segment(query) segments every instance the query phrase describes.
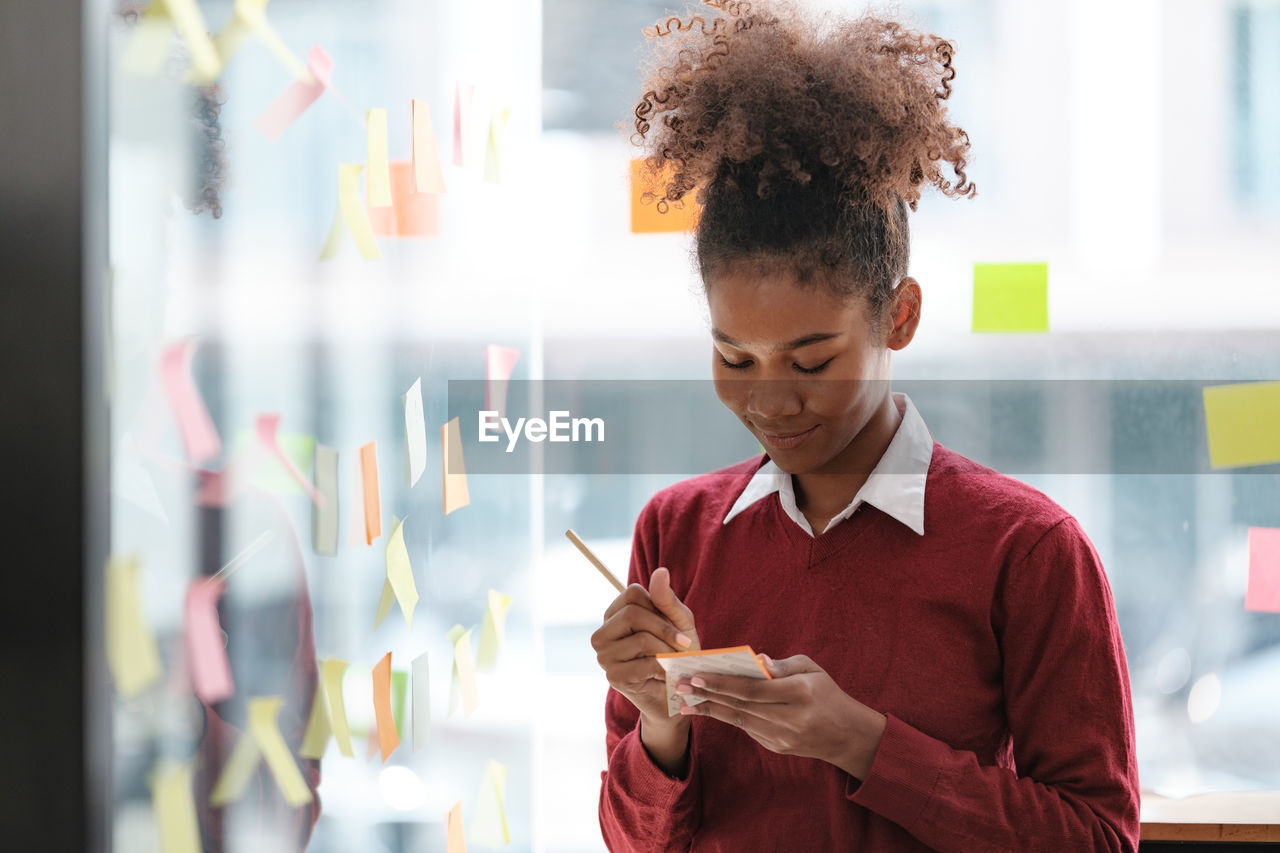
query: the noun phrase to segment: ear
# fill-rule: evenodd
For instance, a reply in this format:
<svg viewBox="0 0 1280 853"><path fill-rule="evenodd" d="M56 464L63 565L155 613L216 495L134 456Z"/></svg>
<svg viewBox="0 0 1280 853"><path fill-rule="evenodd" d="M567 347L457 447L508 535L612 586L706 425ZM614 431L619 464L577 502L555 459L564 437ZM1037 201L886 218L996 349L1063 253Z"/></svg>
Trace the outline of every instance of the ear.
<svg viewBox="0 0 1280 853"><path fill-rule="evenodd" d="M887 332L886 347L896 351L905 348L913 339L920 320L922 296L920 286L914 278L908 276L902 279L895 290L894 298L889 307L889 316L892 325Z"/></svg>

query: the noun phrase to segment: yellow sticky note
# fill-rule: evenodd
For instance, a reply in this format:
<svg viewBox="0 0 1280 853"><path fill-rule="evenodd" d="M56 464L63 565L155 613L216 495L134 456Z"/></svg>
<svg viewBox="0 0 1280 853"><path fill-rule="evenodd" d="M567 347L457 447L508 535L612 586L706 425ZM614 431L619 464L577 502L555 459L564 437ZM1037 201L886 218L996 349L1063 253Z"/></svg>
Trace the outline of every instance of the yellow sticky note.
<svg viewBox="0 0 1280 853"><path fill-rule="evenodd" d="M161 678L162 668L155 638L143 615L138 581L139 563L135 557L118 557L109 559L106 566L105 587L105 653L118 693L126 698L137 696Z"/></svg>
<svg viewBox="0 0 1280 853"><path fill-rule="evenodd" d="M409 555L403 537L403 520L393 517L393 528L386 544L386 583L393 591L408 625L412 626L413 613L419 598L412 572Z"/></svg>
<svg viewBox="0 0 1280 853"><path fill-rule="evenodd" d="M175 28L186 44L191 61L190 72L194 81L201 84L211 83L221 73L222 64L217 51L209 34L202 14L195 0L156 0L164 3Z"/></svg>
<svg viewBox="0 0 1280 853"><path fill-rule="evenodd" d="M478 698L470 640L471 630L465 629L460 625L455 625L447 634L454 648L454 660L452 672L451 687L448 713L452 716L460 694L462 701L464 716L470 716L478 706Z"/></svg>
<svg viewBox="0 0 1280 853"><path fill-rule="evenodd" d="M973 278L973 303L972 332L1047 332L1049 328L1048 307L1048 263L975 263Z"/></svg>
<svg viewBox="0 0 1280 853"><path fill-rule="evenodd" d="M688 192L680 202L669 203L663 213L654 199L665 196L665 187L669 180L670 172L668 168L655 175L650 170L644 158L631 159L630 168L630 195L631 229L632 233L659 233L692 231L696 223L700 208L694 199L695 192Z"/></svg>
<svg viewBox="0 0 1280 853"><path fill-rule="evenodd" d="M441 428L443 462L442 466L443 488L443 510L446 515L469 504L469 491L465 471L459 418L455 417Z"/></svg>
<svg viewBox="0 0 1280 853"><path fill-rule="evenodd" d="M324 689L329 722L341 753L345 756L354 757L345 708L345 703L342 687L344 673L348 665L346 661L337 659L327 659L321 662L321 678Z"/></svg>
<svg viewBox="0 0 1280 853"><path fill-rule="evenodd" d="M429 105L424 101L413 99L411 103L412 123L412 161L415 181L414 188L417 193L442 193L446 192L435 136L430 117Z"/></svg>
<svg viewBox="0 0 1280 853"><path fill-rule="evenodd" d="M315 690L303 740L299 750L299 755L308 758L322 758L332 733L327 706L324 694L323 682L318 682Z"/></svg>
<svg viewBox="0 0 1280 853"><path fill-rule="evenodd" d="M265 11L267 0L236 0L234 17L228 27L213 41L224 64L241 44L248 29L252 30L290 74L305 84L311 84L316 81L305 64L300 61L277 35L266 16Z"/></svg>
<svg viewBox="0 0 1280 853"><path fill-rule="evenodd" d="M500 145L510 113L510 109L500 108L493 110L488 131L484 177L485 181L493 183L500 183L501 179L500 152Z"/></svg>
<svg viewBox="0 0 1280 853"><path fill-rule="evenodd" d="M245 732L240 738L224 765L210 796L210 803L215 806L222 806L234 801L242 795L252 777L261 757L260 749L251 733Z"/></svg>
<svg viewBox="0 0 1280 853"><path fill-rule="evenodd" d="M466 844L463 823L461 801L457 801L446 815L447 849L447 853L466 853Z"/></svg>
<svg viewBox="0 0 1280 853"><path fill-rule="evenodd" d="M287 803L294 808L312 801L312 795L279 731L277 719L283 700L281 696L254 698L250 700L248 714L248 731L243 734L225 765L210 797L210 802L216 806L224 805L238 798L246 788L257 766L259 758L264 759Z"/></svg>
<svg viewBox="0 0 1280 853"><path fill-rule="evenodd" d="M380 594L380 598L375 617L374 628L379 627L381 623L389 613L396 599L394 591L390 582L389 578L384 578L384 583Z"/></svg>
<svg viewBox="0 0 1280 853"><path fill-rule="evenodd" d="M249 729L288 804L294 808L312 801L312 794L302 777L295 760L284 741L278 728L277 719L283 701L283 697L252 698L249 709Z"/></svg>
<svg viewBox="0 0 1280 853"><path fill-rule="evenodd" d="M344 231L350 231L362 256L366 259L377 259L381 256L375 241L370 221L359 193L359 177L363 168L362 164L339 164L339 202L329 234L320 256L322 260L331 259L337 255Z"/></svg>
<svg viewBox="0 0 1280 853"><path fill-rule="evenodd" d="M128 73L146 76L156 76L162 71L168 56L174 33L173 24L166 11L162 2L153 2L144 14L140 16L125 48L121 61L121 68Z"/></svg>
<svg viewBox="0 0 1280 853"><path fill-rule="evenodd" d="M367 192L369 204L376 207L386 207L392 204L388 151L387 113L385 108L370 108L365 111L366 121L366 142L368 170L367 175Z"/></svg>
<svg viewBox="0 0 1280 853"><path fill-rule="evenodd" d="M498 761L489 760L481 785L472 821L470 834L472 842L484 846L496 847L510 844L510 836L505 814L505 785L508 769Z"/></svg>
<svg viewBox="0 0 1280 853"><path fill-rule="evenodd" d="M192 772L190 764L163 760L156 769L152 784L152 801L162 853L200 853L201 847L192 783Z"/></svg>
<svg viewBox="0 0 1280 853"><path fill-rule="evenodd" d="M1204 387L1203 391L1210 462L1213 468L1236 467L1280 463L1280 381L1266 381Z"/></svg>
<svg viewBox="0 0 1280 853"><path fill-rule="evenodd" d="M480 639L477 651L476 670L484 672L494 671L503 640L506 614L512 600L510 597L493 590L488 591L488 604L482 626Z"/></svg>

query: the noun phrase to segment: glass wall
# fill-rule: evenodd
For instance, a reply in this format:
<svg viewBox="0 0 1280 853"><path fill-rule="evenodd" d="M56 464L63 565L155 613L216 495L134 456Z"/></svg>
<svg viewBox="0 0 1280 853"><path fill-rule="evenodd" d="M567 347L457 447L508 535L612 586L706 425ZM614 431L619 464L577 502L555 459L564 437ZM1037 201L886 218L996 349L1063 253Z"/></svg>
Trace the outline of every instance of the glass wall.
<svg viewBox="0 0 1280 853"><path fill-rule="evenodd" d="M614 595L563 538L573 526L617 574L625 574L635 516L656 489L694 472L471 474L465 504L442 467L451 380L485 380L503 348L517 351L511 380L707 380L711 353L687 233L632 233L626 130L645 47L640 31L668 8L663 2L498 2L168 1L175 27L142 4L109 4L110 360L112 484L108 617L135 655L114 676L109 796L115 849L166 850L184 815L172 792L191 790L202 850L444 851L453 807L473 848L601 851L596 806L604 756L604 681L588 639ZM926 294L919 336L894 364L901 382L948 381L920 410L938 441L1040 487L1080 519L1107 567L1129 656L1144 794L1280 789L1280 616L1244 610L1248 527L1280 527L1280 467L1210 470L1198 383L1274 378L1280 369L1273 245L1280 228L1267 182L1277 160L1265 84L1280 59L1273 9L1265 3L961 0L903 5L918 23L956 42L955 115L973 139L973 202L925 197L913 219L912 271ZM1050 266L1048 334L983 335L971 333L973 263L1029 260ZM395 183L391 207L364 203L383 109L391 176L409 177L426 107L446 192L410 192ZM1066 404L1056 382L1081 381L1088 406ZM355 199L342 197L343 164L361 166ZM302 788L271 759L274 729ZM212 50L219 72L201 82L189 70ZM379 257L361 256L362 209ZM1189 460L1183 469L1142 463L1172 453ZM467 713L466 670L475 666L476 709ZM421 422L405 409L416 382L423 398ZM1093 461L1056 467L1065 445ZM417 604L395 568L406 554ZM335 735L344 709L352 754ZM204 22L188 27L180 11L194 7Z"/></svg>

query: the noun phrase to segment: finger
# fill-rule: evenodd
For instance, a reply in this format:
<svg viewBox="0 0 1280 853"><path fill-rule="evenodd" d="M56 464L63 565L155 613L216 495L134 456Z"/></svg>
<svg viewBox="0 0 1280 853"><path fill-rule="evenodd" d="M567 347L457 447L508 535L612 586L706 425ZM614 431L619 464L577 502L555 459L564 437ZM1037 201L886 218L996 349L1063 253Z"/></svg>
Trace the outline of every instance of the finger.
<svg viewBox="0 0 1280 853"><path fill-rule="evenodd" d="M611 616L592 636L593 647L598 651L605 645L633 633L648 632L662 641L669 647L660 650L664 652L684 651L693 644L693 639L679 631L664 617L646 608L635 605L628 605Z"/></svg>
<svg viewBox="0 0 1280 853"><path fill-rule="evenodd" d="M692 635L696 629L692 612L675 594L671 587L669 570L663 566L655 570L650 581L649 596L654 605L681 631Z"/></svg>
<svg viewBox="0 0 1280 853"><path fill-rule="evenodd" d="M785 681L777 681L760 678L718 674L699 674L688 680L694 695L703 696L721 701L736 700L744 702L762 704L786 704L788 700L788 686Z"/></svg>
<svg viewBox="0 0 1280 853"><path fill-rule="evenodd" d="M612 662L622 662L645 658L653 659L655 655L671 651L670 646L662 640L647 632L634 633L608 644L598 651L597 659L603 667Z"/></svg>
<svg viewBox="0 0 1280 853"><path fill-rule="evenodd" d="M681 715L710 717L740 728L755 737L766 724L766 720L754 712L748 704L739 705L729 704L709 697L708 700L695 705L682 704L680 711Z"/></svg>
<svg viewBox="0 0 1280 853"><path fill-rule="evenodd" d="M774 660L765 655L760 655L764 660L770 674L775 678L780 678L807 672L823 672L823 670L806 655L795 655L786 659Z"/></svg>
<svg viewBox="0 0 1280 853"><path fill-rule="evenodd" d="M625 606L630 605L636 605L657 612L658 610L651 600L648 592L643 585L635 583L628 586L624 592L617 596L604 613L602 621L606 621Z"/></svg>
<svg viewBox="0 0 1280 853"><path fill-rule="evenodd" d="M613 663L604 668L609 683L616 688L626 687L630 689L638 689L644 686L645 682L652 680L657 680L665 683L665 674L654 658L642 658L635 660L618 663Z"/></svg>

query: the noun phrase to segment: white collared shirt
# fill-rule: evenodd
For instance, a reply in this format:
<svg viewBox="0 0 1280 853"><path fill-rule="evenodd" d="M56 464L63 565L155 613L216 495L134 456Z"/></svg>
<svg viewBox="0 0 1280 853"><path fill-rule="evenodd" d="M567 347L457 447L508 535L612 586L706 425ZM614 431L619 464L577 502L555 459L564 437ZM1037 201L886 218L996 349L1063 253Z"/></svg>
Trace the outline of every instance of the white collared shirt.
<svg viewBox="0 0 1280 853"><path fill-rule="evenodd" d="M892 392L892 398L902 417L891 443L849 505L829 521L823 533L849 517L865 501L898 520L920 535L924 534L924 491L933 448L933 439L919 413L904 393ZM724 519L724 525L748 507L777 491L783 511L811 537L815 535L805 517L797 507L792 478L771 460L761 467L748 483Z"/></svg>

